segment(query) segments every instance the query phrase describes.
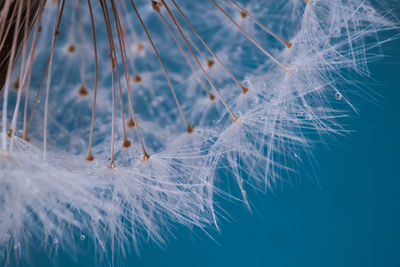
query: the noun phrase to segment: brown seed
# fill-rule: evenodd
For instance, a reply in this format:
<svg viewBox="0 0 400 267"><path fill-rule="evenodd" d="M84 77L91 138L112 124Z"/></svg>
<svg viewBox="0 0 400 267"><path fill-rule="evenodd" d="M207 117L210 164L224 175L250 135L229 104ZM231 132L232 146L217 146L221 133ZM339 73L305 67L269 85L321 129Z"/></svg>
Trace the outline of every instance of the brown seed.
<svg viewBox="0 0 400 267"><path fill-rule="evenodd" d="M242 18L243 19L247 18L248 14L248 12L246 11L241 11L240 14Z"/></svg>
<svg viewBox="0 0 400 267"><path fill-rule="evenodd" d="M17 79L13 84L14 89L18 90L19 88L19 82Z"/></svg>
<svg viewBox="0 0 400 267"><path fill-rule="evenodd" d="M79 95L85 97L83 96L88 96L89 93L87 89L82 85L78 91L78 93Z"/></svg>
<svg viewBox="0 0 400 267"><path fill-rule="evenodd" d="M150 154L149 156L146 152L143 157L144 162L145 161L148 161L150 158Z"/></svg>
<svg viewBox="0 0 400 267"><path fill-rule="evenodd" d="M207 60L208 69L209 67L210 69L215 65L215 61L213 60Z"/></svg>
<svg viewBox="0 0 400 267"><path fill-rule="evenodd" d="M194 131L194 127L190 126L187 127L187 132L188 134L192 134Z"/></svg>
<svg viewBox="0 0 400 267"><path fill-rule="evenodd" d="M128 128L132 128L135 127L135 123L133 119L131 117L127 122L127 126Z"/></svg>
<svg viewBox="0 0 400 267"><path fill-rule="evenodd" d="M141 76L136 74L137 75L134 75L132 79L133 79L133 82L138 83L140 83L142 80Z"/></svg>
<svg viewBox="0 0 400 267"><path fill-rule="evenodd" d="M89 154L86 158L87 161L92 162L94 159L93 155L91 154Z"/></svg>
<svg viewBox="0 0 400 267"><path fill-rule="evenodd" d="M75 45L72 44L68 46L67 51L70 53L74 53L76 49Z"/></svg>
<svg viewBox="0 0 400 267"><path fill-rule="evenodd" d="M137 50L138 52L142 52L144 49L144 45L139 43L138 45L137 43Z"/></svg>
<svg viewBox="0 0 400 267"><path fill-rule="evenodd" d="M124 149L125 148L129 148L131 146L131 142L129 140L125 140L123 144Z"/></svg>
<svg viewBox="0 0 400 267"><path fill-rule="evenodd" d="M115 169L116 167L116 165L114 161L112 163L111 161L110 168L111 169Z"/></svg>

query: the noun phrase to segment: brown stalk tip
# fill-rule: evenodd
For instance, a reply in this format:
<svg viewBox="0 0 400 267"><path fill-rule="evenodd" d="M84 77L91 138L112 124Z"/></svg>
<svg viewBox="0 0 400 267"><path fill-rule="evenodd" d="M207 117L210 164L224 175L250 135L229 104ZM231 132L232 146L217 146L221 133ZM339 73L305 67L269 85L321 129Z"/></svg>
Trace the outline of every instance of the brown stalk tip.
<svg viewBox="0 0 400 267"><path fill-rule="evenodd" d="M287 47L290 49L291 48L293 44L290 42L286 42Z"/></svg>
<svg viewBox="0 0 400 267"><path fill-rule="evenodd" d="M135 127L135 123L133 119L131 117L127 122L127 126L128 128L132 128Z"/></svg>
<svg viewBox="0 0 400 267"><path fill-rule="evenodd" d="M94 158L92 154L90 152L86 158L86 161L91 162L95 159Z"/></svg>
<svg viewBox="0 0 400 267"><path fill-rule="evenodd" d="M214 101L216 97L215 96L214 94L210 93L209 95L209 99L212 101Z"/></svg>
<svg viewBox="0 0 400 267"><path fill-rule="evenodd" d="M152 6L155 11L159 13L161 12L162 3L158 2L153 0L152 2Z"/></svg>
<svg viewBox="0 0 400 267"><path fill-rule="evenodd" d="M213 60L208 59L207 62L208 68L210 68L210 69L215 65L215 61Z"/></svg>
<svg viewBox="0 0 400 267"><path fill-rule="evenodd" d="M82 85L78 91L78 95L83 96L81 97L88 96L89 94L88 90L85 88L86 87Z"/></svg>
<svg viewBox="0 0 400 267"><path fill-rule="evenodd" d="M148 155L145 151L143 158L144 161L148 161L150 159L150 155Z"/></svg>
<svg viewBox="0 0 400 267"><path fill-rule="evenodd" d="M248 12L246 11L241 11L240 14L242 18L243 19L247 18L248 14Z"/></svg>
<svg viewBox="0 0 400 267"><path fill-rule="evenodd" d="M238 117L234 115L233 118L233 123L236 123L238 121Z"/></svg>
<svg viewBox="0 0 400 267"><path fill-rule="evenodd" d="M125 148L129 148L131 146L131 142L129 140L125 140L123 144L124 149Z"/></svg>
<svg viewBox="0 0 400 267"><path fill-rule="evenodd" d="M193 127L189 125L187 127L187 132L188 134L192 134L194 131L194 127Z"/></svg>
<svg viewBox="0 0 400 267"><path fill-rule="evenodd" d="M74 53L76 49L75 45L72 44L68 46L67 51L70 53Z"/></svg>
<svg viewBox="0 0 400 267"><path fill-rule="evenodd" d="M19 82L17 79L13 84L14 89L17 90L19 89Z"/></svg>
<svg viewBox="0 0 400 267"><path fill-rule="evenodd" d="M243 94L247 94L249 90L247 87L243 86L241 86L242 92Z"/></svg>
<svg viewBox="0 0 400 267"><path fill-rule="evenodd" d="M12 136L13 130L11 129L9 129L7 133L7 136L11 138Z"/></svg>
<svg viewBox="0 0 400 267"><path fill-rule="evenodd" d="M140 83L142 80L141 76L136 74L137 75L132 76L134 77L132 78L133 82L138 83Z"/></svg>
<svg viewBox="0 0 400 267"><path fill-rule="evenodd" d="M144 49L144 45L139 43L138 45L137 43L137 48L138 52L142 52Z"/></svg>
<svg viewBox="0 0 400 267"><path fill-rule="evenodd" d="M114 169L116 169L116 165L114 161L112 161L109 168L113 170Z"/></svg>

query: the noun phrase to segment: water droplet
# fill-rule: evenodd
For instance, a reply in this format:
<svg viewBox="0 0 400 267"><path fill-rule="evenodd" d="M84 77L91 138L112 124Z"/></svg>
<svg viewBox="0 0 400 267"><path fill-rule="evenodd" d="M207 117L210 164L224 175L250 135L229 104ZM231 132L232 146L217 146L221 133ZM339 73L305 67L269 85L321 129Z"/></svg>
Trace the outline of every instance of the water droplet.
<svg viewBox="0 0 400 267"><path fill-rule="evenodd" d="M83 241L86 239L86 236L83 234L80 235L80 240Z"/></svg>
<svg viewBox="0 0 400 267"><path fill-rule="evenodd" d="M340 92L336 92L335 95L335 99L337 100L341 100L342 98L342 94Z"/></svg>
<svg viewBox="0 0 400 267"><path fill-rule="evenodd" d="M56 237L53 241L53 244L57 245L59 242L59 241Z"/></svg>
<svg viewBox="0 0 400 267"><path fill-rule="evenodd" d="M252 99L253 104L258 104L259 100L260 99L256 96L255 95Z"/></svg>

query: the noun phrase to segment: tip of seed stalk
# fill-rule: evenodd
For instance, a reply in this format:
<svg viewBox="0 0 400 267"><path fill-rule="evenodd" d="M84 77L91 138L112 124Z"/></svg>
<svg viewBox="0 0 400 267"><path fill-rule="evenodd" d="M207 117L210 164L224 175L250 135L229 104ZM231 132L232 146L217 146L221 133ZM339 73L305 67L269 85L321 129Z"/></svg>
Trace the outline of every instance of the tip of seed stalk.
<svg viewBox="0 0 400 267"><path fill-rule="evenodd" d="M114 161L112 161L109 168L112 169L110 170L116 169L116 165Z"/></svg>
<svg viewBox="0 0 400 267"><path fill-rule="evenodd" d="M139 43L138 45L137 43L137 50L138 52L142 52L144 49L144 45Z"/></svg>
<svg viewBox="0 0 400 267"><path fill-rule="evenodd" d="M215 95L214 95L210 93L209 95L209 99L212 101L216 100L215 99Z"/></svg>
<svg viewBox="0 0 400 267"><path fill-rule="evenodd" d="M187 126L187 132L188 134L192 134L194 131L194 127L190 126Z"/></svg>
<svg viewBox="0 0 400 267"><path fill-rule="evenodd" d="M85 97L83 96L88 96L89 94L88 90L85 88L86 87L82 85L78 91L78 95Z"/></svg>
<svg viewBox="0 0 400 267"><path fill-rule="evenodd" d="M145 162L149 160L150 158L150 154L149 156L146 152L143 157L143 159Z"/></svg>
<svg viewBox="0 0 400 267"><path fill-rule="evenodd" d="M125 148L129 148L131 146L131 142L129 140L125 140L123 144L124 149Z"/></svg>
<svg viewBox="0 0 400 267"><path fill-rule="evenodd" d="M13 84L14 89L17 90L19 89L19 82L17 79Z"/></svg>
<svg viewBox="0 0 400 267"><path fill-rule="evenodd" d="M131 117L127 122L127 127L130 128L134 128L135 127L135 123L133 119Z"/></svg>
<svg viewBox="0 0 400 267"><path fill-rule="evenodd" d="M11 138L12 136L13 130L11 129L10 128L7 132L7 136Z"/></svg>
<svg viewBox="0 0 400 267"><path fill-rule="evenodd" d="M139 75L134 75L132 79L134 83L140 83L142 80L141 76Z"/></svg>
<svg viewBox="0 0 400 267"><path fill-rule="evenodd" d="M91 153L86 157L86 161L91 162L95 159L94 158L92 154Z"/></svg>
<svg viewBox="0 0 400 267"><path fill-rule="evenodd" d="M67 51L69 53L74 53L76 49L75 45L72 44L68 46Z"/></svg>
<svg viewBox="0 0 400 267"><path fill-rule="evenodd" d="M208 68L210 68L210 69L215 65L215 61L210 59L208 59L207 62Z"/></svg>

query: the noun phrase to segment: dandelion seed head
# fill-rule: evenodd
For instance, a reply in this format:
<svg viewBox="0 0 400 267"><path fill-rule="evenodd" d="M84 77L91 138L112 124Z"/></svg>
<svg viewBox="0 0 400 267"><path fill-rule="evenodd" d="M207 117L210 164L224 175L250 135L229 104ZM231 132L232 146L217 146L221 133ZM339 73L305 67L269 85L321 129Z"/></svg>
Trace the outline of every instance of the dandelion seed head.
<svg viewBox="0 0 400 267"><path fill-rule="evenodd" d="M27 2L6 0L5 5L29 18L24 5L30 3L38 16L26 33L26 41L10 50L11 63L5 64L4 87L2 91L2 141L4 156L0 156L0 166L3 176L0 180L0 256L5 259L18 247L26 248L32 240L44 240L48 250L73 250L75 244L93 240L99 253L125 254L148 240L164 247L174 226L180 224L201 229L218 228L218 209L214 199L217 194L239 199L250 208L247 191L272 191L278 181L283 181L288 175L302 173L303 155L309 155L316 141L347 131L338 122L346 113L336 106L345 104L356 110L346 89L355 82L353 77L369 76L368 63L380 57L373 51L388 40L378 39L379 32L396 29L397 25L389 13L378 12L367 1L329 0L251 1L216 0L194 1L163 0L159 1L102 0L98 1L51 1L31 0ZM0 21L0 32L8 29L3 15ZM223 185L233 183L237 190L230 192ZM10 46L17 43L7 39ZM19 90L8 90L12 85Z"/></svg>

